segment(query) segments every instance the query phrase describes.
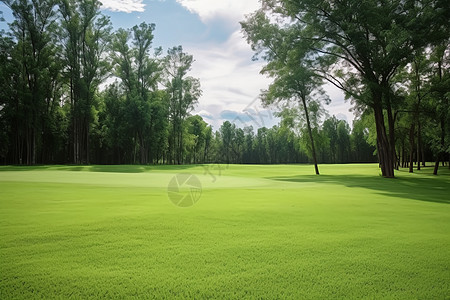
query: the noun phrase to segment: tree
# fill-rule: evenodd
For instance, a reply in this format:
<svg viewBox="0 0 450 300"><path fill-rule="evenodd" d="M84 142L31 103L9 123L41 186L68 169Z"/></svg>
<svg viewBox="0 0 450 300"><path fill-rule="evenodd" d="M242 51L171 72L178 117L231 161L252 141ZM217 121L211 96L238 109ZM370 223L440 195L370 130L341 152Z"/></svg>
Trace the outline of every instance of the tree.
<svg viewBox="0 0 450 300"><path fill-rule="evenodd" d="M253 163L255 162L254 151L254 130L252 126L248 126L243 129L244 133L244 137L243 156L243 162L246 163Z"/></svg>
<svg viewBox="0 0 450 300"><path fill-rule="evenodd" d="M132 142L130 134L128 134L128 126L126 118L126 113L125 98L117 82L108 86L100 95L101 101L103 108L99 115L99 119L105 140L104 143L105 151L108 155L104 163L117 163L119 164L129 162L129 158L127 157L132 151Z"/></svg>
<svg viewBox="0 0 450 300"><path fill-rule="evenodd" d="M197 102L201 95L200 83L199 79L187 76L188 71L192 68L193 56L185 53L181 46L168 49L168 54L164 60L164 79L163 83L169 98L169 118L172 124L171 132L170 151L170 159L174 164L175 160L178 164L182 164L183 142L183 124L186 118Z"/></svg>
<svg viewBox="0 0 450 300"><path fill-rule="evenodd" d="M149 138L151 142L149 150L151 154L151 158L153 162L160 163L164 162L167 155L168 146L169 130L169 119L168 121L169 102L167 93L163 90L159 90L151 93L150 107L151 113L151 123L150 132L151 134Z"/></svg>
<svg viewBox="0 0 450 300"><path fill-rule="evenodd" d="M371 130L368 128L372 126L374 127L374 123L372 115L366 114L353 121L353 126L351 136L350 138L351 150L353 154L353 162L375 162L376 160L375 151L376 153L376 143L371 144L369 141L371 137L370 136ZM375 140L374 136L372 139Z"/></svg>
<svg viewBox="0 0 450 300"><path fill-rule="evenodd" d="M13 98L15 102L12 118L12 131L16 139L13 143L18 153L13 160L14 163L34 164L43 159L43 139L52 134L48 132L50 128L47 123L52 116L54 105L57 100L57 91L60 87L59 77L60 69L59 60L57 54L58 50L56 46L56 21L55 1L47 0L39 0L33 1L21 0L13 1L2 1L11 8L15 20L10 25L16 44L10 58L15 62L16 71L14 80L17 85L17 90Z"/></svg>
<svg viewBox="0 0 450 300"><path fill-rule="evenodd" d="M235 138L235 132L236 128L234 124L232 124L228 121L225 121L220 128L221 144L221 153L224 155L225 161L228 165L231 161L231 159L233 144L233 142Z"/></svg>
<svg viewBox="0 0 450 300"><path fill-rule="evenodd" d="M211 126L207 126L204 131L204 135L205 139L203 154L203 163L207 163L210 162L210 157L213 140L213 133L212 128Z"/></svg>
<svg viewBox="0 0 450 300"><path fill-rule="evenodd" d="M305 49L300 47L292 47L295 42L294 36L291 29L285 29L280 26L271 23L268 17L263 14L261 10L252 16L245 22L241 23L248 41L257 52L264 52L263 57L268 63L261 72L273 77L274 81L262 95L262 100L265 105L280 103L287 105L298 107L303 111L304 118L306 122L306 127L310 141L311 153L315 168L315 173L319 175L316 152L310 114L319 111L320 104L320 100L327 101L321 88L322 80L313 72L309 66L310 63L306 57Z"/></svg>
<svg viewBox="0 0 450 300"><path fill-rule="evenodd" d="M328 141L329 153L328 151L329 162L336 163L337 159L337 155L338 149L337 151L338 139L338 132L337 134L338 121L336 117L332 115L332 117L325 120L322 126L322 131Z"/></svg>
<svg viewBox="0 0 450 300"><path fill-rule="evenodd" d="M188 117L186 121L188 125L188 134L192 136L193 143L192 148L193 159L192 162L195 163L199 163L199 161L204 159L204 155L201 155L201 151L204 150L208 132L207 128L208 126L201 116L197 115Z"/></svg>
<svg viewBox="0 0 450 300"><path fill-rule="evenodd" d="M2 130L0 133L0 157L3 163L11 162L18 163L20 154L20 136L18 132L20 127L19 124L19 107L18 91L16 87L19 79L15 72L19 62L13 57L14 53L15 44L12 37L1 31L0 42L0 126Z"/></svg>
<svg viewBox="0 0 450 300"><path fill-rule="evenodd" d="M242 158L244 146L245 136L244 130L240 128L236 128L235 133L235 139L233 144L234 162L237 163L242 163Z"/></svg>
<svg viewBox="0 0 450 300"><path fill-rule="evenodd" d="M149 149L152 148L151 143L152 137L159 135L155 130L157 125L153 117L153 114L159 115L160 110L164 110L164 105L161 105L162 95L158 93L157 87L161 74L161 63L158 58L161 52L161 48L157 48L153 57L149 56L152 43L155 25L143 22L139 26L135 26L130 30L119 29L114 36L112 46L114 53L114 57L113 61L116 75L120 78L126 95L126 104L127 122L129 123L131 133L136 142L134 142L134 157L138 151L140 164L148 164L150 155ZM162 127L157 130L164 130ZM130 39L132 47L130 48Z"/></svg>
<svg viewBox="0 0 450 300"><path fill-rule="evenodd" d="M430 90L431 94L431 99L435 114L433 119L437 121L436 128L438 128L436 136L437 136L432 143L436 158L433 174L437 176L439 163L444 161L444 154L450 155L450 105L449 101L450 95L450 75L449 68L450 62L448 50L448 39L445 43L439 44L435 47L432 56L433 65L432 69L434 74L432 78Z"/></svg>
<svg viewBox="0 0 450 300"><path fill-rule="evenodd" d="M93 108L95 104L95 95L100 84L106 77L108 64L103 60L103 56L107 49L108 42L110 31L110 22L108 18L100 14L100 2L96 0L85 0L81 1L69 0L62 0L60 6L60 12L62 16L61 25L63 32L63 41L65 52L67 70L66 71L66 77L69 83L70 92L69 95L71 107L72 148L73 160L74 164L87 163L90 161L89 155L90 151L90 132L91 124L94 118L93 112Z"/></svg>
<svg viewBox="0 0 450 300"><path fill-rule="evenodd" d="M339 120L337 127L337 150L339 161L340 163L344 163L349 161L350 147L350 127L347 122L343 120Z"/></svg>

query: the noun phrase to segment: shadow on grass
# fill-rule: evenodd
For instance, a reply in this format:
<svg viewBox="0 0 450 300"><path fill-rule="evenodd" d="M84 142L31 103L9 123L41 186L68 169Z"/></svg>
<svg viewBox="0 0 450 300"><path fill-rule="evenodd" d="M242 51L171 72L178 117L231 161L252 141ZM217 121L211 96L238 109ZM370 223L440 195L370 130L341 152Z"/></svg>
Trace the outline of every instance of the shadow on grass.
<svg viewBox="0 0 450 300"><path fill-rule="evenodd" d="M265 177L268 179L280 181L310 183L337 184L352 188L363 188L376 191L380 194L388 196L431 202L450 204L450 177L446 176L442 176L438 177L425 175L420 177L408 175L397 176L395 179L388 179L377 176L343 175L306 175L279 177Z"/></svg>
<svg viewBox="0 0 450 300"><path fill-rule="evenodd" d="M41 171L45 170L66 171L78 171L99 172L122 173L140 173L150 171L155 169L160 170L175 171L179 170L183 170L193 168L200 165L36 165L32 166L12 165L6 166L0 166L0 171Z"/></svg>
<svg viewBox="0 0 450 300"><path fill-rule="evenodd" d="M0 172L3 171L33 171L44 170L52 168L54 168L54 166L44 165L35 165L31 166L23 165L2 165L4 166L0 166Z"/></svg>
<svg viewBox="0 0 450 300"><path fill-rule="evenodd" d="M192 168L197 166L195 165L91 165L86 171L99 172L103 172L126 173L140 173L149 171L154 170L168 170L166 171L175 170L183 170Z"/></svg>

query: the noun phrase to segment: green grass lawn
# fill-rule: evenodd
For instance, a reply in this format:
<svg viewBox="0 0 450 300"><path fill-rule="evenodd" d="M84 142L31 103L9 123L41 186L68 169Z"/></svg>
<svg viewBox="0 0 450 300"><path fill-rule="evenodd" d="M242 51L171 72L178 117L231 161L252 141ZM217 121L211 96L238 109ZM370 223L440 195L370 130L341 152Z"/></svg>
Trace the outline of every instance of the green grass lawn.
<svg viewBox="0 0 450 300"><path fill-rule="evenodd" d="M383 179L376 164L364 165L321 165L321 176L313 176L313 166L303 165L244 166L240 165L219 166L78 166L0 167L0 299L65 298L213 298L235 299L250 298L273 299L291 298L450 299L450 171L443 167L438 177L433 176L431 167L410 175L406 170L398 171L395 179ZM177 207L168 198L168 184L177 173L195 173L202 185L201 198L192 207Z"/></svg>

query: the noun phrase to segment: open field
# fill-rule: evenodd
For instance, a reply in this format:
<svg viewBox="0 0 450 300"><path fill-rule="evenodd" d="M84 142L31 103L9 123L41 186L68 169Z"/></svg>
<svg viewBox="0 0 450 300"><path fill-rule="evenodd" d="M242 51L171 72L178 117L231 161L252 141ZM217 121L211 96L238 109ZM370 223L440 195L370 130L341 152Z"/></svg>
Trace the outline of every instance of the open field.
<svg viewBox="0 0 450 300"><path fill-rule="evenodd" d="M313 166L301 165L160 166L78 166L0 167L0 299L35 298L124 298L136 296L148 298L291 298L450 299L450 173L447 167L440 170L440 175L434 178L431 166L415 174L399 171L395 180L379 177L377 164L363 165L321 165L321 176L313 176ZM195 205L184 208L174 205L168 198L168 185L177 173L196 174L202 186L201 197Z"/></svg>

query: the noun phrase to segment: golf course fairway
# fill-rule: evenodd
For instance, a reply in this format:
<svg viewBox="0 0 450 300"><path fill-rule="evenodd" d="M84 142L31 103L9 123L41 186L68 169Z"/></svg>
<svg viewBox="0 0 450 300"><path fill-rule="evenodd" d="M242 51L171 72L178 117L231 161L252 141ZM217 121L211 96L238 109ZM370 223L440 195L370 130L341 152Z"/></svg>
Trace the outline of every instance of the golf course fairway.
<svg viewBox="0 0 450 300"><path fill-rule="evenodd" d="M282 299L450 299L450 171L444 166L435 177L430 166L412 174L404 170L397 171L395 179L381 178L377 164L320 165L321 175L315 177L312 165L266 165L118 166L45 166L28 167L0 166L0 299L32 299L36 298L83 299L113 298ZM192 203L179 204L187 198L176 198L178 194L191 196ZM180 182L179 178L196 179L194 186Z"/></svg>

